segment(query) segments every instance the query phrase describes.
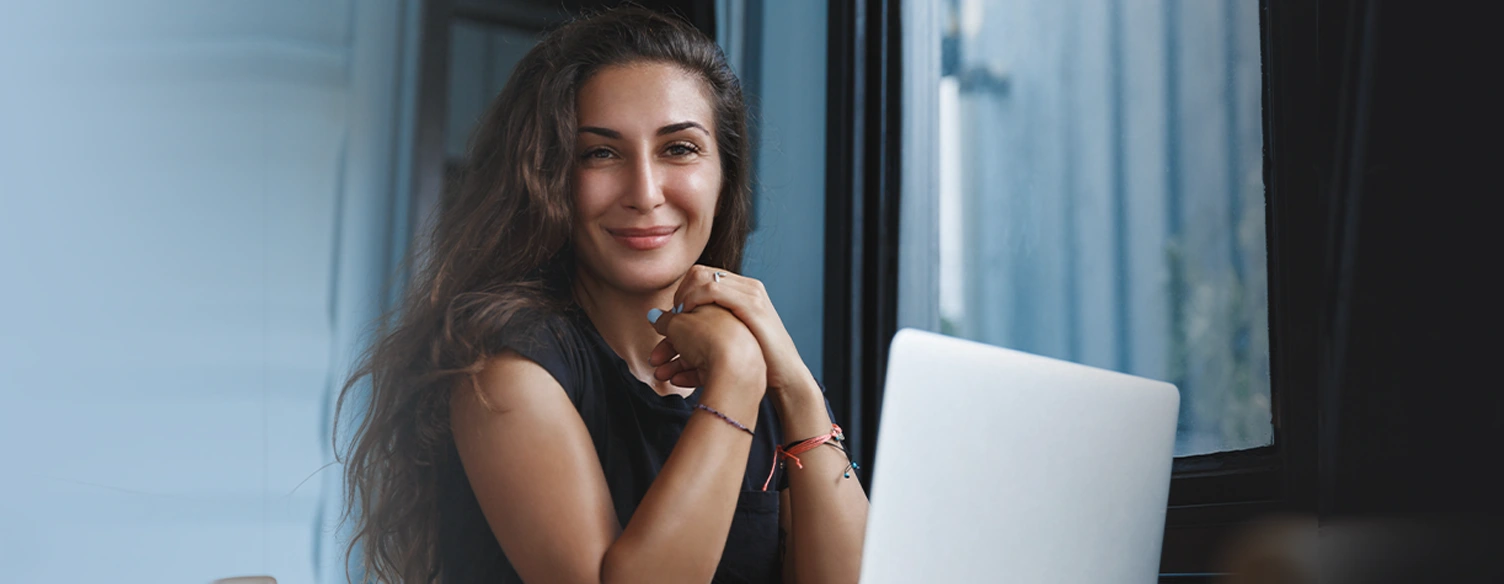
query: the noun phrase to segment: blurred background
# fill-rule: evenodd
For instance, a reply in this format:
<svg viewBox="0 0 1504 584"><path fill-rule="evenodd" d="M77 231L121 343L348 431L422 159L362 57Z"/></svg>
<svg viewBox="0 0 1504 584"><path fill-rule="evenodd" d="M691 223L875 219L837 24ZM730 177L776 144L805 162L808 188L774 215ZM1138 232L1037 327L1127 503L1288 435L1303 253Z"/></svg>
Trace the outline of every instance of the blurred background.
<svg viewBox="0 0 1504 584"><path fill-rule="evenodd" d="M477 118L542 32L575 14L621 2L576 0L73 0L6 4L0 22L0 405L0 564L6 582L202 582L265 573L285 583L345 582L340 483L332 421L336 392L406 277L397 270L443 198ZM862 196L830 189L832 151L861 147L832 137L847 94L870 91L830 70L850 6L878 6L901 20L903 231L892 243L902 261L898 321L988 343L1173 382L1182 390L1177 456L1275 452L1265 174L1267 2L1168 0L953 0L833 3L786 0L663 0L638 3L681 15L718 41L745 84L754 114L756 221L744 272L763 281L809 367L821 378L847 330L827 332L828 282L852 272L849 265L829 265L830 198Z"/></svg>
<svg viewBox="0 0 1504 584"><path fill-rule="evenodd" d="M0 24L0 164L0 269L5 275L1 355L0 456L0 560L8 582L202 582L238 575L271 574L283 582L343 581L332 530L338 515L339 467L332 466L331 399L392 287L391 269L407 248L411 116L413 7L401 1L198 2L158 0L125 2L9 3Z"/></svg>

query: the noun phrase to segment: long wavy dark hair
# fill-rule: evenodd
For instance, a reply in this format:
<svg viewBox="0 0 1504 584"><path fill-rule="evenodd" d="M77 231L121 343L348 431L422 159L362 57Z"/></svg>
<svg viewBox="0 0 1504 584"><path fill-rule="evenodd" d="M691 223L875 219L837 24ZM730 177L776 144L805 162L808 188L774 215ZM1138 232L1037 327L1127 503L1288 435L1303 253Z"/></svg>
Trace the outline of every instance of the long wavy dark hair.
<svg viewBox="0 0 1504 584"><path fill-rule="evenodd" d="M444 202L424 243L425 259L395 310L382 319L379 336L341 390L335 420L351 405L359 425L343 458L347 521L353 521L353 538L347 553L359 548L366 579L379 582L433 582L442 577L440 497L448 497L438 477L453 445L448 411L452 389L477 389L476 376L496 351L495 339L539 314L556 314L572 306L572 168L577 159L576 91L601 68L643 62L672 64L702 79L711 98L723 179L710 238L699 262L737 271L750 227L750 187L746 107L740 84L715 43L685 22L638 8L620 8L574 20L548 33L518 64L471 137L466 168L452 197ZM369 393L355 389L368 377Z"/></svg>

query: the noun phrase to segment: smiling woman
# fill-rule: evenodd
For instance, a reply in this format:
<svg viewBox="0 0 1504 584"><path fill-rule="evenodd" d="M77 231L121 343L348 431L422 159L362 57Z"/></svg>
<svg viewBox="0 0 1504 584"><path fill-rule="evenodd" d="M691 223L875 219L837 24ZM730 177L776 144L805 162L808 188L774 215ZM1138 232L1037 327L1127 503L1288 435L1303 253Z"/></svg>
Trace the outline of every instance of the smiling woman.
<svg viewBox="0 0 1504 584"><path fill-rule="evenodd" d="M625 9L572 22L547 35L521 62L473 135L463 185L429 232L429 261L351 384L369 375L372 389L346 463L348 494L366 574L379 582L659 581L856 581L868 500L858 480L844 480L850 461L840 443L824 397L759 281L737 274L750 224L746 113L740 86L715 44L686 24L639 9ZM779 461L790 438L830 447L800 452L798 468L785 475Z"/></svg>
<svg viewBox="0 0 1504 584"><path fill-rule="evenodd" d="M576 253L584 269L585 286L606 285L625 290L646 291L665 289L681 277L686 266L693 265L709 240L723 173L713 133L714 113L702 81L678 66L659 63L641 63L611 67L597 73L581 87L577 100L580 127L575 149L582 154L574 170Z"/></svg>

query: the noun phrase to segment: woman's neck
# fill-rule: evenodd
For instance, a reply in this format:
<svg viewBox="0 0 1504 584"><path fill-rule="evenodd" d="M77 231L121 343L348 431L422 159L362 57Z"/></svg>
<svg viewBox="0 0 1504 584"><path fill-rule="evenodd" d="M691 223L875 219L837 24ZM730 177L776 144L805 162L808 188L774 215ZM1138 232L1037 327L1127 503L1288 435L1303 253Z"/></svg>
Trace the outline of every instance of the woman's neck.
<svg viewBox="0 0 1504 584"><path fill-rule="evenodd" d="M582 268L576 272L574 280L574 296L577 302L605 341L628 365L633 374L661 394L674 393L687 394L688 390L657 381L652 376L653 368L649 363L650 353L663 338L646 318L650 309L667 310L672 303L677 283L664 289L647 293L632 293L607 285Z"/></svg>

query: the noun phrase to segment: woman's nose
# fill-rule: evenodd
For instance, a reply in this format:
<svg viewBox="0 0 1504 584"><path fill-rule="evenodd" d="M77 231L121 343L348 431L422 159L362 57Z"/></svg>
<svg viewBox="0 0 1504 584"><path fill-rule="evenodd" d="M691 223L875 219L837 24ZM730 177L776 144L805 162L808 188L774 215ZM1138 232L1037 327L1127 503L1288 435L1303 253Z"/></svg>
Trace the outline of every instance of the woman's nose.
<svg viewBox="0 0 1504 584"><path fill-rule="evenodd" d="M625 194L623 203L627 207L642 212L648 212L663 204L665 200L659 173L650 157L642 157L634 163L628 190Z"/></svg>

